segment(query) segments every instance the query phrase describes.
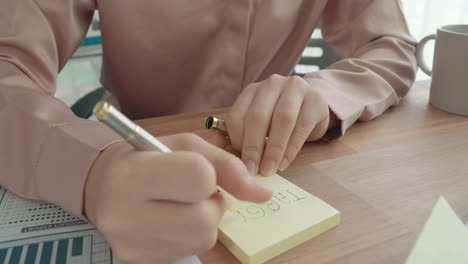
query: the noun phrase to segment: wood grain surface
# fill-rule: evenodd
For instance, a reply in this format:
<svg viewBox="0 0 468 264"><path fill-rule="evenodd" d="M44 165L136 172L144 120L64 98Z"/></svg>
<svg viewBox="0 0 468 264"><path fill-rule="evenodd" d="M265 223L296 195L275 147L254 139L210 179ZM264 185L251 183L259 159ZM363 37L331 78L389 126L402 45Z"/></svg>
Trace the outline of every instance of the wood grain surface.
<svg viewBox="0 0 468 264"><path fill-rule="evenodd" d="M416 83L399 105L388 110L385 114L373 121L357 123L347 131L345 136L329 143L321 142L305 144L299 155L290 168L281 174L290 181L324 200L339 210L342 215L342 223L336 228L289 251L273 259L268 263L404 263L414 243L439 195L444 195L463 221L468 221L468 117L450 114L436 109L428 104L429 90L429 81ZM209 115L222 115L226 109L220 109L209 113L193 113L141 120L137 122L156 136L203 129L205 118ZM239 263L219 242L214 248L200 256L203 263Z"/></svg>

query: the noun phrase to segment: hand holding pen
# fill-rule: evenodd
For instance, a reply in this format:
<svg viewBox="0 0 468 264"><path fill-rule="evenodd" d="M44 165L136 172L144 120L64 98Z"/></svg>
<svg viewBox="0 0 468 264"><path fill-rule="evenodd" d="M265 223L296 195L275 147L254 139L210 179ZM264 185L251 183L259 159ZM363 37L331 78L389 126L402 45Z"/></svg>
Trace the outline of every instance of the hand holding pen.
<svg viewBox="0 0 468 264"><path fill-rule="evenodd" d="M115 143L106 148L98 157L89 174L85 190L85 214L97 227L111 245L116 255L123 261L133 263L167 263L182 256L197 254L212 247L217 240L217 226L223 215L231 206L231 198L225 193L216 191L217 184L239 199L257 202L263 202L271 198L271 190L261 186L251 180L243 163L236 157L192 134L182 134L163 137L157 139L136 125L108 104L101 103L96 108L96 116L123 136L130 144L125 141Z"/></svg>

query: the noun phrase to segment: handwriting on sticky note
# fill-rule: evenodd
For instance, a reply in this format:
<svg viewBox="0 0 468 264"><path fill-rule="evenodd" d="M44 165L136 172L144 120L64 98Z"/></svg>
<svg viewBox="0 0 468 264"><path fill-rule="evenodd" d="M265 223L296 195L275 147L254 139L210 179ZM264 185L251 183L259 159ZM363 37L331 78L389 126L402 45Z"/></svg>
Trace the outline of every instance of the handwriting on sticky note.
<svg viewBox="0 0 468 264"><path fill-rule="evenodd" d="M319 234L337 225L340 219L338 211L321 200L278 175L267 177L255 177L256 180L273 189L274 194L271 200L261 204L239 201L234 204L238 211L226 213L219 227L219 240L243 263L262 263Z"/></svg>
<svg viewBox="0 0 468 264"><path fill-rule="evenodd" d="M263 204L251 204L239 209L236 213L240 218L241 222L247 224L251 220L259 219L265 217L273 216L278 213L283 209L296 203L307 199L307 196L296 194L294 190L285 189L287 190L279 191L275 192L271 200Z"/></svg>

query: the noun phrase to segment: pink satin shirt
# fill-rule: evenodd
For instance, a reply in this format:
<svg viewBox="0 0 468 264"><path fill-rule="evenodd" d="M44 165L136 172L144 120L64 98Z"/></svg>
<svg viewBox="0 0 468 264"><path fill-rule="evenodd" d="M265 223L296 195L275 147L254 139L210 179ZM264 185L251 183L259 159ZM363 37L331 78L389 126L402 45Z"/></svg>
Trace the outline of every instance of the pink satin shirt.
<svg viewBox="0 0 468 264"><path fill-rule="evenodd" d="M401 2L397 0L235 0L231 1L209 0L59 0L0 0L0 184L25 197L53 202L78 215L82 215L84 185L90 168L101 150L120 138L101 123L77 118L64 103L54 97L57 75L85 36L94 10L99 10L103 44L103 84L117 98L123 112L133 119L230 106L247 84L260 81L275 73L285 75L291 73L318 22L320 21L324 38L342 59L328 68L305 76L310 85L325 97L331 110L341 121L342 133L358 120L369 120L378 116L391 106L396 105L412 84L415 76L415 43L408 30L402 10Z"/></svg>

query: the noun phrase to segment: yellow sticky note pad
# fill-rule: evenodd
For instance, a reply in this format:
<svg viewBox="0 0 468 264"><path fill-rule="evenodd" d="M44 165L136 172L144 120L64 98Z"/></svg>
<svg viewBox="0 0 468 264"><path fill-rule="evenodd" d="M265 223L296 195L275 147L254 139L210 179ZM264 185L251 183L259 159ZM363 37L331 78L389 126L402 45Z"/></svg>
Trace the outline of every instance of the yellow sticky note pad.
<svg viewBox="0 0 468 264"><path fill-rule="evenodd" d="M405 264L438 264L442 263L459 264L464 264L468 263L468 231L456 214L444 198L440 197L429 218L426 223L422 232L407 260Z"/></svg>
<svg viewBox="0 0 468 264"><path fill-rule="evenodd" d="M252 264L263 263L276 256L338 225L340 221L340 214L336 209L278 175L267 177L256 176L255 179L274 190L273 198L268 202L260 204L238 201L234 204L238 212L227 211L219 227L219 239L243 264Z"/></svg>

